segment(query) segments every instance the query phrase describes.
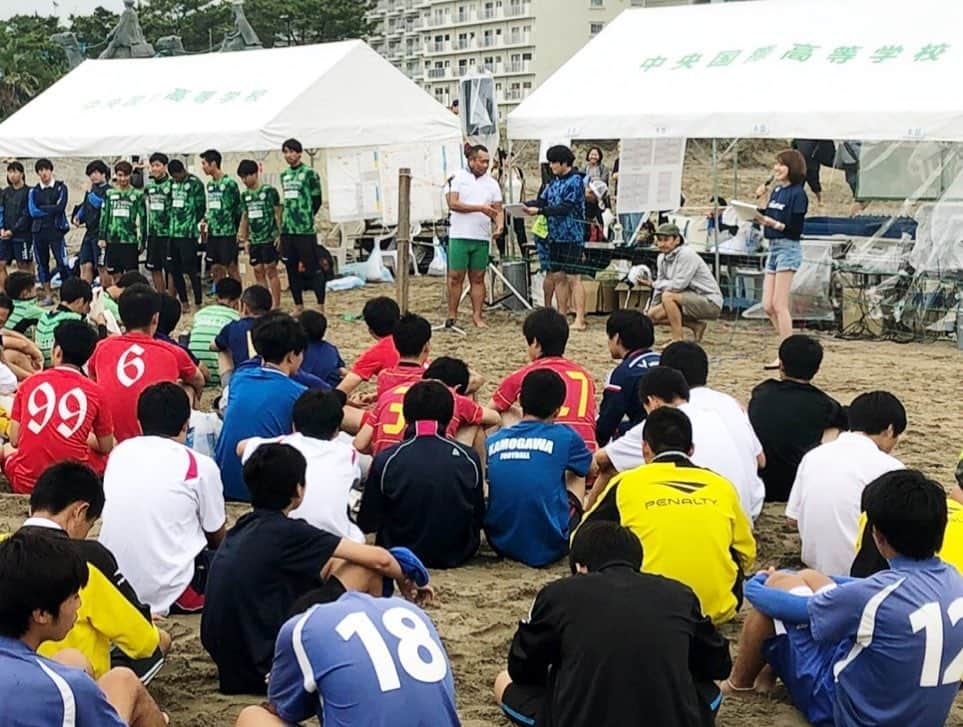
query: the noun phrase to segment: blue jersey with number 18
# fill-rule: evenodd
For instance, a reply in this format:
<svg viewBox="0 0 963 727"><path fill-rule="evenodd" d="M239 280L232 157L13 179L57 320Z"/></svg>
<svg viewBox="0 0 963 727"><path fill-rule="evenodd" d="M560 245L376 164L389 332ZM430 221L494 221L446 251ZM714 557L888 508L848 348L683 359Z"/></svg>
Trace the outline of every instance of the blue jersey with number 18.
<svg viewBox="0 0 963 727"><path fill-rule="evenodd" d="M269 685L269 700L283 720L297 724L316 713L325 727L458 727L453 680L447 654L429 617L418 607L399 598L378 598L350 591L333 603L317 606L289 620L280 630Z"/></svg>

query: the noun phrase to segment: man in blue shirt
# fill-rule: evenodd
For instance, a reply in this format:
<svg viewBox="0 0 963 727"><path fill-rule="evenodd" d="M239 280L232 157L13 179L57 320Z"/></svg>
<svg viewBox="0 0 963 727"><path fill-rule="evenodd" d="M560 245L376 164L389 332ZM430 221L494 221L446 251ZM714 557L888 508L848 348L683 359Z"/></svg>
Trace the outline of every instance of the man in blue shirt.
<svg viewBox="0 0 963 727"><path fill-rule="evenodd" d="M160 727L166 724L166 718L135 674L127 668L111 669L96 683L85 670L90 664L83 655L73 650L60 651L53 660L41 656L35 651L45 641L61 641L73 627L80 607L79 590L87 584L88 566L70 543L28 531L20 531L0 544L0 724L24 727L49 727L53 725L71 725L75 727Z"/></svg>
<svg viewBox="0 0 963 727"><path fill-rule="evenodd" d="M248 502L250 496L244 483L240 458L236 450L239 441L252 437L272 438L292 432L293 404L307 388L290 378L299 370L307 343L306 336L300 324L288 315L278 313L255 328L252 334L254 348L261 358L261 362L245 364L233 374L228 390L223 429L215 452L215 459L221 471L225 499Z"/></svg>
<svg viewBox="0 0 963 727"><path fill-rule="evenodd" d="M591 454L581 437L568 426L554 423L554 418L565 401L566 385L556 372L545 369L530 372L523 381L520 395L523 417L518 424L498 432L488 438L489 508L485 518L485 530L490 545L500 554L534 567L541 567L557 561L567 553L570 528L581 518L586 476L591 462Z"/></svg>
<svg viewBox="0 0 963 727"><path fill-rule="evenodd" d="M941 548L948 516L944 488L915 470L896 470L875 480L864 504L878 551L888 560L890 568L865 579L829 578L815 571L760 573L746 585L746 596L755 607L744 623L738 657L723 690L733 697L769 687L758 679L766 662L785 683L793 701L811 723L818 726L853 727L869 725L931 726L944 724L963 677L963 628L958 628L963 602L963 576L934 555Z"/></svg>
<svg viewBox="0 0 963 727"><path fill-rule="evenodd" d="M650 350L654 343L654 331L652 321L638 309L620 309L611 314L606 323L609 350L612 358L620 361L607 378L596 424L596 439L600 447L604 446L611 440L624 433L645 419L646 414L638 390L639 380L650 367L659 365L661 355Z"/></svg>
<svg viewBox="0 0 963 727"><path fill-rule="evenodd" d="M252 330L258 319L270 312L273 301L269 290L263 286L253 285L245 289L240 299L241 307L241 318L224 326L210 345L211 351L218 351L218 365L220 378L223 384L228 384L234 371L242 364L255 356L251 335Z"/></svg>

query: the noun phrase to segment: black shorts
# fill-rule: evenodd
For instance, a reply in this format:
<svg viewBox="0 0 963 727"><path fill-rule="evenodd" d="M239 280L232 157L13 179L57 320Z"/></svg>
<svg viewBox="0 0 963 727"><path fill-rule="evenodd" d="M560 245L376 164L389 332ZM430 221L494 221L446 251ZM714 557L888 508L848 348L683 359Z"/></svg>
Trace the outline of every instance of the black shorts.
<svg viewBox="0 0 963 727"><path fill-rule="evenodd" d="M196 274L200 272L201 249L196 238L171 238L167 258L169 271L175 271L181 274Z"/></svg>
<svg viewBox="0 0 963 727"><path fill-rule="evenodd" d="M261 244L252 244L249 246L250 254L249 252L250 264L255 266L276 263L279 258L278 251L273 243L263 243Z"/></svg>
<svg viewBox="0 0 963 727"><path fill-rule="evenodd" d="M562 242L549 242L549 271L576 275L580 274L586 270L583 260L583 247L582 243Z"/></svg>
<svg viewBox="0 0 963 727"><path fill-rule="evenodd" d="M147 236L147 256L145 266L151 272L164 270L169 254L170 241L170 237Z"/></svg>
<svg viewBox="0 0 963 727"><path fill-rule="evenodd" d="M226 266L238 263L239 246L236 237L228 236L210 236L207 241L206 246L206 259L209 265L219 265Z"/></svg>
<svg viewBox="0 0 963 727"><path fill-rule="evenodd" d="M321 259L318 242L317 235L313 234L291 234L281 233L281 258L286 265L305 274L313 274L321 271Z"/></svg>
<svg viewBox="0 0 963 727"><path fill-rule="evenodd" d="M127 272L139 270L139 248L137 244L133 243L107 243L104 258L104 265L110 274L121 274Z"/></svg>
<svg viewBox="0 0 963 727"><path fill-rule="evenodd" d="M512 723L521 727L533 727L540 719L547 691L545 686L525 686L512 683L506 688L500 705L505 715Z"/></svg>

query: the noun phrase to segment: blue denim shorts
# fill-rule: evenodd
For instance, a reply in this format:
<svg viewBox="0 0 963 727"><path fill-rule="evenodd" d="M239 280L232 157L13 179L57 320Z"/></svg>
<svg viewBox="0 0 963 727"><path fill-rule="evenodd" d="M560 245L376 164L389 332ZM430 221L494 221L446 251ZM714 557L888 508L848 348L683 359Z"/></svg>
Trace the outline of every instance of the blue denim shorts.
<svg viewBox="0 0 963 727"><path fill-rule="evenodd" d="M769 252L766 267L766 273L773 273L799 270L802 263L802 257L801 242L792 240L782 239L770 241Z"/></svg>

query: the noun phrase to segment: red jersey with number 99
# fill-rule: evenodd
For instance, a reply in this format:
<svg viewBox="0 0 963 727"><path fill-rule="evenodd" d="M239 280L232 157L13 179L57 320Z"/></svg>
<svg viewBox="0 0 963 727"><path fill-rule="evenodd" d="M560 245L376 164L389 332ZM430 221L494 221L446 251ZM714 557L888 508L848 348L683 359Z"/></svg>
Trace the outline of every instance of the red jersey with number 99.
<svg viewBox="0 0 963 727"><path fill-rule="evenodd" d="M596 405L596 393L594 379L583 367L562 357L543 357L509 375L499 385L493 396L493 401L496 409L501 412L507 411L518 399L525 376L532 371L539 369L548 369L557 373L566 384L566 399L555 421L569 426L581 436L590 450L594 452L597 448L595 435Z"/></svg>
<svg viewBox="0 0 963 727"><path fill-rule="evenodd" d="M403 413L403 402L405 394L416 382L397 386L381 395L377 402L373 413L365 417L364 422L373 427L372 444L372 454L376 455L388 448L403 441L407 425ZM446 430L446 435L453 438L462 427L480 425L484 414L483 407L470 398L453 392L454 400L454 411L453 416Z"/></svg>
<svg viewBox="0 0 963 727"><path fill-rule="evenodd" d="M63 366L40 372L27 378L17 392L10 418L19 424L19 437L17 451L6 460L3 468L14 492L21 494L29 494L43 471L51 465L68 460L72 460L91 465L91 454L87 441L90 434L101 437L111 434L113 430L111 413L105 403L101 387L74 368Z"/></svg>
<svg viewBox="0 0 963 727"><path fill-rule="evenodd" d="M99 342L88 364L89 373L101 386L111 411L115 427L115 437L118 443L141 434L137 413L138 398L147 387L156 383L165 382L190 381L197 369L185 350L167 342L155 339L143 333L129 333L124 335L109 337Z"/></svg>

